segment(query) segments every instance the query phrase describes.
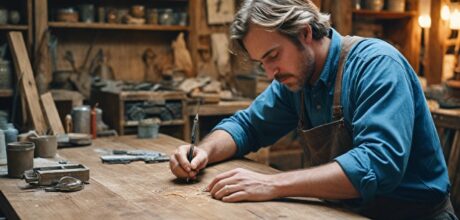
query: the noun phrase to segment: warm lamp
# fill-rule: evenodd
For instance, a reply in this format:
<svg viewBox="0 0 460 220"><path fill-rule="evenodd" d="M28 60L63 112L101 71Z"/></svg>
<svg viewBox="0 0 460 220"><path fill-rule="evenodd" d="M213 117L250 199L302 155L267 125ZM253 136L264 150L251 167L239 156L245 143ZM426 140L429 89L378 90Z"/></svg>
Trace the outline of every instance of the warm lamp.
<svg viewBox="0 0 460 220"><path fill-rule="evenodd" d="M419 3L419 12L420 12L418 20L419 25L423 28L430 28L431 26L431 19L430 14L431 6L430 8L431 2L431 0L420 0Z"/></svg>
<svg viewBox="0 0 460 220"><path fill-rule="evenodd" d="M445 21L449 20L450 18L450 9L448 5L444 4L441 9L441 19Z"/></svg>
<svg viewBox="0 0 460 220"><path fill-rule="evenodd" d="M460 4L458 3L454 3L456 4L452 4L451 8L452 8L450 16L450 26L449 24L450 29L456 30L460 30Z"/></svg>

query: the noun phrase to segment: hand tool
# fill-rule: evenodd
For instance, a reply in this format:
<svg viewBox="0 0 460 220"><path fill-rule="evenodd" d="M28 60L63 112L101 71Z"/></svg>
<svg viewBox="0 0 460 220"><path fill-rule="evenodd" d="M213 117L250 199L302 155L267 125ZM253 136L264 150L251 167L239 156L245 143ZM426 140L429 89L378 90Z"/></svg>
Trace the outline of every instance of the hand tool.
<svg viewBox="0 0 460 220"><path fill-rule="evenodd" d="M193 124L191 136L191 143L188 155L188 159L191 164L192 158L193 160L194 147L196 143L196 137L198 134L199 115L199 110L201 101L198 101L197 105L197 109L195 117L193 121ZM189 180L189 178L187 178L187 183Z"/></svg>

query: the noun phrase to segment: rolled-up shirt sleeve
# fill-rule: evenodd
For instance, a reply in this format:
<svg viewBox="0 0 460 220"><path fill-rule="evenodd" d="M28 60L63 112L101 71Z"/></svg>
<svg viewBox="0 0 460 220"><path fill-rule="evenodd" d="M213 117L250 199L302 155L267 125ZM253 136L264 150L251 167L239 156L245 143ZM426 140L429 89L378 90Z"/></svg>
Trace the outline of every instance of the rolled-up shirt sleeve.
<svg viewBox="0 0 460 220"><path fill-rule="evenodd" d="M296 127L298 117L294 106L293 94L289 92L286 88L277 81L273 81L267 89L253 101L253 103L245 110L239 111L232 116L221 121L213 130L224 130L231 135L237 146L237 151L234 157L241 157L250 152L255 152L262 146L266 146L272 144L281 137Z"/></svg>
<svg viewBox="0 0 460 220"><path fill-rule="evenodd" d="M350 79L352 84L349 91L351 110L351 121L353 137L353 149L335 159L340 165L354 186L361 193L361 199L365 202L380 194L384 194L392 191L399 185L404 175L410 155L411 142L413 133L414 119L414 104L410 80L407 72L399 61L390 56L381 55L370 58L356 58L353 62L361 68L355 68Z"/></svg>

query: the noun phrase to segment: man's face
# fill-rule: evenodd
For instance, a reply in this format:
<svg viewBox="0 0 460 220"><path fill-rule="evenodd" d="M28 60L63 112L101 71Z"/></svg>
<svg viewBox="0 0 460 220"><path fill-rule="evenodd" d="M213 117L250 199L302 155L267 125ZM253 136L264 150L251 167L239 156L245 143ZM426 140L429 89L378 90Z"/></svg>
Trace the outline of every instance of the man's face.
<svg viewBox="0 0 460 220"><path fill-rule="evenodd" d="M311 77L314 70L315 63L313 51L302 42L301 45L297 45L285 36L277 32L272 32L255 25L251 25L249 31L243 40L243 43L250 56L251 60L258 62L263 66L267 75L270 79L275 79L289 88L293 92L299 91Z"/></svg>

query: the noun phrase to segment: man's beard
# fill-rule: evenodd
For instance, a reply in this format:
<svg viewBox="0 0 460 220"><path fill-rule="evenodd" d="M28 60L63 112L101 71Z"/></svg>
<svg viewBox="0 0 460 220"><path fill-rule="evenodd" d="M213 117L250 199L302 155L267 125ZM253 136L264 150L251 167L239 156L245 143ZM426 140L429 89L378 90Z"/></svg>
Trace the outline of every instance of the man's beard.
<svg viewBox="0 0 460 220"><path fill-rule="evenodd" d="M295 81L288 84L284 84L289 90L293 92L297 92L302 88L303 88L306 83L310 81L313 75L315 63L314 56L306 50L308 49L302 48L304 49L300 49L303 55L302 59L300 59L305 61L306 62L302 62L301 61L299 71L300 69L300 74L296 75L291 73L279 73L275 75L275 79L279 82L281 82L286 79L289 78L293 78L297 79Z"/></svg>

